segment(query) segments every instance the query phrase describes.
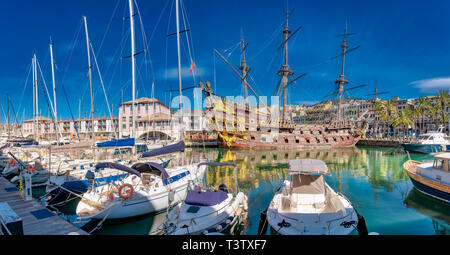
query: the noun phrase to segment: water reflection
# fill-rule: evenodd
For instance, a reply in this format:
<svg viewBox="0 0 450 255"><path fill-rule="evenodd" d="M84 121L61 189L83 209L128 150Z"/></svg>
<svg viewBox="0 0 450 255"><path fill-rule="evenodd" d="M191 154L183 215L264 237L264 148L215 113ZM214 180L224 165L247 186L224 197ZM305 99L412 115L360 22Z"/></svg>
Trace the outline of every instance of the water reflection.
<svg viewBox="0 0 450 255"><path fill-rule="evenodd" d="M423 194L419 191L413 187L409 193L407 197L404 201L406 206L414 209L421 214L431 218L433 227L436 233L440 235L450 235L450 205L443 202L430 197Z"/></svg>
<svg viewBox="0 0 450 255"><path fill-rule="evenodd" d="M187 148L183 155L179 155L172 162L196 163L205 159L209 161L224 162L232 161L236 163L238 167L237 176L239 189L247 195L249 210L246 221L243 226L237 227L238 233L253 235L257 234L260 212L267 208L273 196L283 180L288 178L287 170L289 160L300 158L313 158L325 161L329 169L326 179L327 183L335 190L344 194L354 205L361 214L365 217L369 232L394 235L399 234L407 235L418 234L449 234L449 205L432 203L424 198L419 194L415 194L413 187L401 165L409 158L401 149L389 148L359 147L355 148L304 151L219 149L215 148ZM155 215L148 215L122 224L106 223L100 234L148 234L156 223L164 219L165 213L159 215L154 219ZM222 183L235 190L235 183L234 168L224 166L222 167L210 167L206 174L205 183L207 188L216 187ZM423 161L432 160L433 156L427 155L412 154L411 159Z"/></svg>
<svg viewBox="0 0 450 255"><path fill-rule="evenodd" d="M329 175L336 175L338 180L338 191L341 191L342 184L341 179L341 170L351 170L352 177L367 177L369 182L375 190L382 188L390 191L394 189L398 181L407 181L408 177L401 167L406 158L403 152L396 150L346 148L341 149L306 151L260 150L247 151L249 150L201 149L190 149L185 152L185 156L193 162L199 162L202 157L212 161L225 162L230 161L235 162L238 166L238 177L240 189L247 190L258 188L259 182L264 182L275 183L286 178L287 169L289 160L301 158L310 158L319 159L325 161L329 168ZM216 186L221 183L234 188L234 178L233 169L229 167L221 167L219 168L210 168L207 175L207 181L208 185Z"/></svg>

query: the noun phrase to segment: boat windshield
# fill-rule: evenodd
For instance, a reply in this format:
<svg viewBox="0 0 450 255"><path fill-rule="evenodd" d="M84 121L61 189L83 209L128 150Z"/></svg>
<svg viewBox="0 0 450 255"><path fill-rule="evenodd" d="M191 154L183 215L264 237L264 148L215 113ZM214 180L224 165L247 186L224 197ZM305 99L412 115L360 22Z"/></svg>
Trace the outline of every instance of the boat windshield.
<svg viewBox="0 0 450 255"><path fill-rule="evenodd" d="M433 168L441 170L444 170L445 168L445 160L443 159L435 159L433 164Z"/></svg>
<svg viewBox="0 0 450 255"><path fill-rule="evenodd" d="M432 136L428 135L420 135L419 138L421 140L427 140L432 139Z"/></svg>

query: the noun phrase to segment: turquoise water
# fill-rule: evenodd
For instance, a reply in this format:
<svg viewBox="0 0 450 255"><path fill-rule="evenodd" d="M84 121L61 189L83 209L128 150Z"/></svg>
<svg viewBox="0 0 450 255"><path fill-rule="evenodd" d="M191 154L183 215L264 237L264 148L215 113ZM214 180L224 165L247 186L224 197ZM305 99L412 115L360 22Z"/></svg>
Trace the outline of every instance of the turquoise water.
<svg viewBox="0 0 450 255"><path fill-rule="evenodd" d="M261 211L267 208L275 192L287 175L287 164L290 159L301 158L314 158L323 160L327 163L329 171L326 177L327 183L336 191L345 195L364 218L369 232L376 232L382 235L450 235L450 205L426 196L414 189L412 184L401 166L407 159L407 155L400 149L390 148L358 147L356 148L315 151L262 151L214 149L187 149L184 155L189 162L198 162L203 156L212 161L218 161L222 162L233 161L238 165L238 186L248 197L249 212L246 223L241 234L253 235L257 234ZM145 235L152 232L165 218L165 213L159 213L123 220L105 221L103 228L96 234L103 235L117 234L124 235L130 234L139 235ZM232 188L235 187L234 171L232 167L210 168L207 172L205 183L208 187L212 186L217 187L221 182ZM433 160L433 156L427 155L412 154L410 158L421 161ZM70 212L76 205L76 200L62 211ZM357 234L356 229L353 234Z"/></svg>

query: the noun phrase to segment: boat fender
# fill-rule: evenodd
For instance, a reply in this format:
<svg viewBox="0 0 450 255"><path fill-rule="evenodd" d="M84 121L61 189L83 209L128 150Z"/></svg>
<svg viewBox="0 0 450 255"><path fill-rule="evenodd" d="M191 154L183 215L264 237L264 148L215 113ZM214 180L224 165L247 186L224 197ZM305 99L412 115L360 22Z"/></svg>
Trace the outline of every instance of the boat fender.
<svg viewBox="0 0 450 255"><path fill-rule="evenodd" d="M28 165L27 170L29 174L30 172L30 174L35 172L35 170L34 166L30 165Z"/></svg>
<svg viewBox="0 0 450 255"><path fill-rule="evenodd" d="M124 199L128 199L129 198L133 195L134 189L132 185L127 183L120 186L118 190L119 196ZM124 191L124 190L125 189L125 195L122 191ZM128 187L128 189L126 189L126 187Z"/></svg>
<svg viewBox="0 0 450 255"><path fill-rule="evenodd" d="M14 167L16 165L16 161L13 159L11 159L10 164L10 166Z"/></svg>

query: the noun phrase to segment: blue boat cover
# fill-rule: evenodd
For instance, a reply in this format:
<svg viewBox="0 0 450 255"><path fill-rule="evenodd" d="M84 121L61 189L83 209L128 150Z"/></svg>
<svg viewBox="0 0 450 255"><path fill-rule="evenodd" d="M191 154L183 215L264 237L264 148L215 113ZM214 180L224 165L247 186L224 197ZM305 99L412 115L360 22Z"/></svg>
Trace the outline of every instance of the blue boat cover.
<svg viewBox="0 0 450 255"><path fill-rule="evenodd" d="M157 156L171 153L178 152L184 152L185 146L184 142L183 141L179 141L181 142L174 144L165 146L161 148L155 149L154 150L142 153L139 157L141 158L148 157Z"/></svg>
<svg viewBox="0 0 450 255"><path fill-rule="evenodd" d="M124 139L120 139L109 141L98 143L97 142L97 147L113 147L130 146L134 146L135 142L135 139L133 138L128 138Z"/></svg>
<svg viewBox="0 0 450 255"><path fill-rule="evenodd" d="M185 203L189 205L206 206L212 206L220 203L225 200L228 196L227 193L221 190L213 191L209 190L205 191L193 190L188 190L188 192L186 198Z"/></svg>
<svg viewBox="0 0 450 255"><path fill-rule="evenodd" d="M134 174L140 177L141 177L141 173L138 171L121 164L110 162L100 162L96 164L95 168L98 169L105 168L109 168L121 170L129 173Z"/></svg>

